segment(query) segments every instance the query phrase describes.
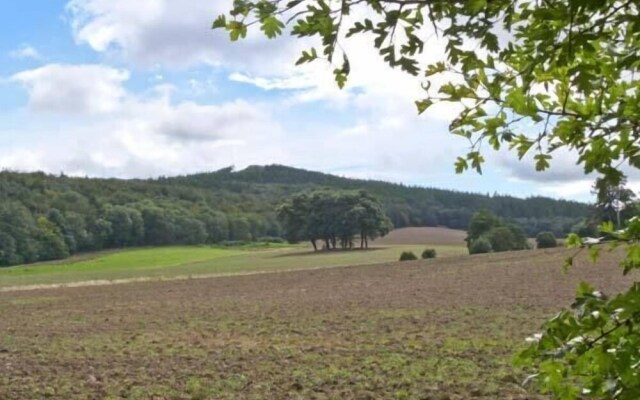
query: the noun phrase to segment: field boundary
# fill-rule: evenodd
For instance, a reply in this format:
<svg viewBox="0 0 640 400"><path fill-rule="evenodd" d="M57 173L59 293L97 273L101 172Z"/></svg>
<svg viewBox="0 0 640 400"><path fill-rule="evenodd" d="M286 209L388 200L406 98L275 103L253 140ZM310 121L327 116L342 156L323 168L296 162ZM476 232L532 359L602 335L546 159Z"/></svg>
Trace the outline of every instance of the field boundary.
<svg viewBox="0 0 640 400"><path fill-rule="evenodd" d="M87 287L119 285L135 283L183 281L190 280L211 279L229 277L259 275L321 270L343 268L366 267L372 266L389 265L394 263L374 263L370 264L341 265L304 268L298 268L256 271L236 272L226 273L204 274L151 277L140 277L110 280L104 279L51 284L16 285L17 286L0 287L0 293L58 289Z"/></svg>

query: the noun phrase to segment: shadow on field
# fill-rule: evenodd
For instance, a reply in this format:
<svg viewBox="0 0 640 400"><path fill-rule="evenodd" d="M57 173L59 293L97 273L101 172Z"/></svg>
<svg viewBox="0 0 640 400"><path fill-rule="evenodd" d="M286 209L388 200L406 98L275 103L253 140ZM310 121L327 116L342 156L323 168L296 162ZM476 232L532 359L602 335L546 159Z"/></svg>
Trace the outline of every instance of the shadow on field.
<svg viewBox="0 0 640 400"><path fill-rule="evenodd" d="M358 248L356 249L341 249L321 250L315 251L311 250L282 254L274 255L273 258L299 257L300 256L324 255L339 254L359 252L370 252L382 250L389 248L387 247L371 247L373 248L363 249Z"/></svg>

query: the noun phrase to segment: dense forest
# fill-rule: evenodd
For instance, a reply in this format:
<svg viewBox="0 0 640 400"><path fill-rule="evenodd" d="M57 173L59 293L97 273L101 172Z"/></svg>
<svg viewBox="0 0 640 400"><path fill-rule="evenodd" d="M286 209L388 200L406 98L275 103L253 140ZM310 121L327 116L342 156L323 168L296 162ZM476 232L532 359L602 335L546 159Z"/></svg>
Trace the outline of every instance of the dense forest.
<svg viewBox="0 0 640 400"><path fill-rule="evenodd" d="M43 173L0 172L0 266L64 258L73 253L112 248L177 244L197 244L259 240L283 236L283 229L276 216L276 207L299 192L321 189L334 190L364 190L381 200L384 209L395 227L416 226L443 226L466 229L474 212L484 208L508 221L519 223L530 237L544 230L561 235L576 229L590 212L589 206L581 203L537 197L525 199L496 195L492 196L428 188L412 187L378 181L356 180L282 166L254 166L236 172L229 168L210 173L144 180L97 179L47 175Z"/></svg>
<svg viewBox="0 0 640 400"><path fill-rule="evenodd" d="M359 190L363 189L381 199L388 215L396 228L411 226L443 226L455 229L467 229L472 216L477 210L487 210L508 221L518 223L530 237L541 231L551 231L560 236L579 229L586 217L592 215L591 207L584 203L540 197L532 197L525 199L496 194L488 195L431 188L409 186L381 181L352 179L311 171L276 165L270 166L254 166L235 172L231 167L216 172L169 178L160 178L157 182L204 188L219 191L231 190L235 193L243 193L249 196L257 196L264 200L269 210L283 198L306 189L327 188L349 190Z"/></svg>

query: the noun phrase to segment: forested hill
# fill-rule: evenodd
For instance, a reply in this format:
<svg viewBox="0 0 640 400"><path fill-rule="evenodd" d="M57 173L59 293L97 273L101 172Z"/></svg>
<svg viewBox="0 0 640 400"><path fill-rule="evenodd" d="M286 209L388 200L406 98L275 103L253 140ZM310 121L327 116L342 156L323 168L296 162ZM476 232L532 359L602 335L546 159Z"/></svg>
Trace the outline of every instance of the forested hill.
<svg viewBox="0 0 640 400"><path fill-rule="evenodd" d="M488 195L431 188L409 186L381 181L345 178L318 172L277 165L269 166L252 166L235 173L231 167L216 172L158 179L160 183L218 190L230 190L236 193L255 194L271 203L280 201L282 197L302 190L324 188L354 190L363 189L381 198L395 227L414 226L445 226L458 229L466 229L472 214L481 209L488 209L500 217L520 223L530 235L543 230L551 230L558 234L568 233L590 213L590 206L584 203L540 197L531 197L526 199L501 195Z"/></svg>
<svg viewBox="0 0 640 400"><path fill-rule="evenodd" d="M263 167L252 167L236 172L229 168L215 172L168 178L130 180L79 178L32 173L0 172L0 266L62 258L76 252L145 245L196 244L252 240L283 235L274 209L292 194L311 189L363 189L381 199L387 213L396 227L427 225L466 229L472 213L480 209L487 209L506 219L520 223L529 235L547 229L561 235L570 231L588 215L590 208L586 204L542 198L519 199L507 196L491 196L436 189L412 187L384 182L349 179L316 172L275 165Z"/></svg>

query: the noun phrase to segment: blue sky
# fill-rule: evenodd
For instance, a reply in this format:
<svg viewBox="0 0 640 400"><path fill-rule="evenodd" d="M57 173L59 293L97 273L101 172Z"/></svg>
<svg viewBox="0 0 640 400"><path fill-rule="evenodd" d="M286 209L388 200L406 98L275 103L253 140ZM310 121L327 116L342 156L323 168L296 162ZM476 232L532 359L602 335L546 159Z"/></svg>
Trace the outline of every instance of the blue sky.
<svg viewBox="0 0 640 400"><path fill-rule="evenodd" d="M209 30L212 19L230 6L230 1L181 0L23 0L0 2L0 168L28 171L39 170L83 176L138 177L181 174L214 170L234 164L238 169L253 164L277 163L343 175L486 193L506 193L521 196L538 195L589 200L589 183L574 166L571 157L561 157L549 174L533 174L530 162L519 163L509 152L488 153L484 175L453 173L454 159L467 151L467 142L448 133L448 123L456 114L456 107L440 107L418 117L412 102L420 96L420 81L388 69L364 41L344 44L353 61L353 77L345 91L335 88L328 65L319 64L298 68L293 65L299 51L309 45L287 37L272 42L255 33L244 42L232 45L223 33Z"/></svg>

